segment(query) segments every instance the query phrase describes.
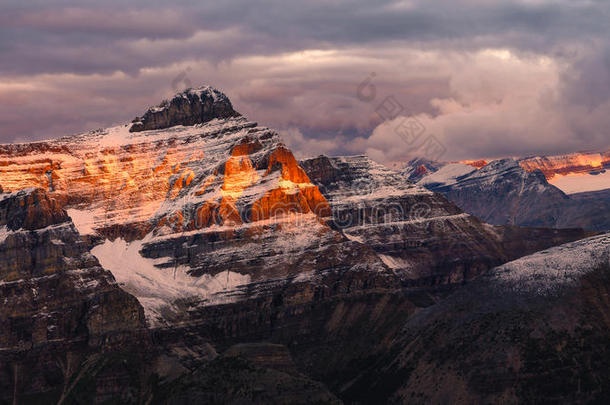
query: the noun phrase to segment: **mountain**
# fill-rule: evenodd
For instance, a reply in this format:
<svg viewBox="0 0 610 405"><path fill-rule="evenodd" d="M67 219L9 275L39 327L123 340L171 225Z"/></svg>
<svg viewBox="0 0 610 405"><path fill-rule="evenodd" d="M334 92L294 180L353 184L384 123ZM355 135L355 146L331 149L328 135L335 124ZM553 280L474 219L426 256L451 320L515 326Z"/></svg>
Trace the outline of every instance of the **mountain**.
<svg viewBox="0 0 610 405"><path fill-rule="evenodd" d="M411 282L421 283L424 279L433 282L459 282L473 277L485 269L528 252L539 250L534 245L526 246L536 240L552 245L553 231L527 229L530 235L537 234L536 238L528 236L517 237L511 228L489 226L473 216L465 213L439 194L405 181L402 175L374 162L365 156L333 157L320 156L300 163L312 181L328 199L333 215L332 226L341 230L348 238L371 246L387 266L396 271ZM525 242L518 247L506 247L518 240Z"/></svg>
<svg viewBox="0 0 610 405"><path fill-rule="evenodd" d="M435 171L429 170L427 174L416 179L419 184L433 191L441 193L464 210L490 223L499 225L504 224L559 228L571 228L578 227L598 231L610 230L610 206L608 200L602 196L603 192L596 192L600 198L592 198L593 193L588 195L574 194L568 195L549 182L542 171L534 168L533 163L529 166L531 172L523 168L524 162L511 159L500 159L489 163L478 169L470 165L460 163L440 164L442 163L428 164ZM414 166L409 166L403 172L404 176L413 179Z"/></svg>
<svg viewBox="0 0 610 405"><path fill-rule="evenodd" d="M352 398L367 398L389 403L542 403L606 403L610 398L608 371L610 367L610 335L608 290L610 286L610 234L599 236L543 251L496 268L437 304L420 311L406 322L392 350L351 382L346 396Z"/></svg>
<svg viewBox="0 0 610 405"><path fill-rule="evenodd" d="M580 229L560 230L488 225L444 198L361 156L337 158L324 157L298 162L276 132L240 116L222 92L208 86L184 91L146 111L132 123L48 141L0 146L0 184L7 209L0 217L6 224L0 261L7 263L4 284L27 278L33 287L3 292L3 299L19 304L0 319L15 319L0 346L3 363L1 401L28 401L76 403L105 401L178 403L188 401L268 403L272 396L277 403L308 402L336 403L345 386L378 357L386 355L405 321L494 267L527 254L590 235ZM29 336L44 335L45 324L34 320L48 315L61 320L63 347L40 351ZM35 295L45 298L29 312L22 312L22 303L36 303ZM58 271L61 288L47 284ZM55 342L55 335L47 328L46 339Z"/></svg>

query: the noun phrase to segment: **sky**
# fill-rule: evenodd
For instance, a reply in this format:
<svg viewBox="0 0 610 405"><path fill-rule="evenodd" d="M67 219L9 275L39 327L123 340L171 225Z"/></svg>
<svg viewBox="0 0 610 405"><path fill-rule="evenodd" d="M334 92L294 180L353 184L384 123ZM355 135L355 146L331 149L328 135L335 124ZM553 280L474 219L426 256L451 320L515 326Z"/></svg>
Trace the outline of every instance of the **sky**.
<svg viewBox="0 0 610 405"><path fill-rule="evenodd" d="M381 163L396 164L416 156L453 160L597 150L610 147L610 4L605 0L503 0L417 1L313 0L137 1L1 0L0 13L0 143L49 139L129 121L183 88L209 84L227 93L236 109L251 120L278 130L297 156L356 154L365 153Z"/></svg>

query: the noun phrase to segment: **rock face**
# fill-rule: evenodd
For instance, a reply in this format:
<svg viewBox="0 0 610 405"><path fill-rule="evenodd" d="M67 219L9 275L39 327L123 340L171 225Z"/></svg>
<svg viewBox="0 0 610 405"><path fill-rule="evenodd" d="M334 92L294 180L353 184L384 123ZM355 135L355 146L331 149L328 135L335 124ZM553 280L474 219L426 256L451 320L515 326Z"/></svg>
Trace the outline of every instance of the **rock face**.
<svg viewBox="0 0 610 405"><path fill-rule="evenodd" d="M120 289L110 272L103 269L84 243L64 210L40 188L0 195L0 296L2 300L0 311L0 395L2 401L13 399L14 403L27 403L42 397L57 401L83 360L91 353L104 350L120 350L126 348L145 326L143 310L135 298ZM138 337L139 343L146 343Z"/></svg>
<svg viewBox="0 0 610 405"><path fill-rule="evenodd" d="M3 199L0 202L0 224L3 224L10 231L15 231L20 229L33 230L44 228L56 224L71 221L66 213L59 205L56 200L50 199L42 189L32 189L17 193L6 195L0 195Z"/></svg>
<svg viewBox="0 0 610 405"><path fill-rule="evenodd" d="M548 180L553 179L555 176L572 174L587 173L606 169L610 169L610 150L602 152L579 153L551 156L536 156L519 159L519 164L525 169L530 172L538 170L542 172Z"/></svg>
<svg viewBox="0 0 610 405"><path fill-rule="evenodd" d="M151 108L140 118L135 119L129 131L136 132L168 128L173 126L180 125L188 126L197 124L201 124L216 119L222 119L241 116L234 110L230 101L226 95L218 90L209 86L193 89L188 89L169 100L162 102L159 106Z"/></svg>
<svg viewBox="0 0 610 405"><path fill-rule="evenodd" d="M509 224L514 225L559 228L583 228L596 231L609 230L610 212L606 199L600 198L588 198L579 194L567 195L547 181L543 173L539 170L527 171L522 167L522 163L511 159L493 161L479 169L465 164L446 164L419 179L417 183L428 189L442 194L465 211L474 215L489 223L499 225ZM413 179L413 167L402 172Z"/></svg>

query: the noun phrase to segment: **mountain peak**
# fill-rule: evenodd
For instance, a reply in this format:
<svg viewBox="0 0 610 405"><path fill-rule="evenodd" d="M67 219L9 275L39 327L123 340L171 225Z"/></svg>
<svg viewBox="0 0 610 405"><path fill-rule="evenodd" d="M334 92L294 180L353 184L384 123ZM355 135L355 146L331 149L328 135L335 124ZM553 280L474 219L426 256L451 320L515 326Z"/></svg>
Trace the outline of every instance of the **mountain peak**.
<svg viewBox="0 0 610 405"><path fill-rule="evenodd" d="M196 88L190 88L176 94L169 100L163 100L158 106L149 108L142 117L136 117L133 122L129 132L137 132L149 130L162 129L178 125L183 125L188 126L207 122L217 118L219 119L240 116L238 112L234 110L229 98L222 91L210 86L203 86Z"/></svg>

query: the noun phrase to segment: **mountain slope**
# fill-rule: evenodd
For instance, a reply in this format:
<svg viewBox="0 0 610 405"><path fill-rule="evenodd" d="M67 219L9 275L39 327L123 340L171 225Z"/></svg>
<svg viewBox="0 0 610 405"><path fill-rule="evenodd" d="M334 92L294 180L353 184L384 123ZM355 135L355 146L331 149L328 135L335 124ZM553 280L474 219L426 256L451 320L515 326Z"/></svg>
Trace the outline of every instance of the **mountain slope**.
<svg viewBox="0 0 610 405"><path fill-rule="evenodd" d="M388 169L363 156L329 158L322 156L306 160L300 163L311 179L328 198L333 215L333 226L342 231L348 238L370 245L388 266L410 282L460 283L495 265L555 244L554 238L578 238L579 231L558 233L541 230L519 230L515 228L492 227L465 213L441 195L405 181L403 175ZM521 244L512 244L516 241L525 242Z"/></svg>
<svg viewBox="0 0 610 405"><path fill-rule="evenodd" d="M610 236L606 234L544 251L498 267L438 304L421 311L407 322L393 352L362 375L375 379L376 383L367 387L367 393L362 392L357 379L350 386L348 396L368 395L370 404L387 397L389 403L436 403L449 400L453 403L566 403L604 403L610 398L610 387L607 383L610 371L610 326L607 314L610 309L608 294L610 287Z"/></svg>

